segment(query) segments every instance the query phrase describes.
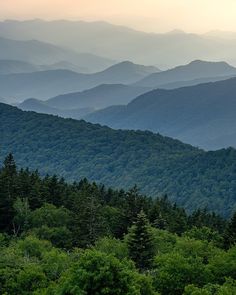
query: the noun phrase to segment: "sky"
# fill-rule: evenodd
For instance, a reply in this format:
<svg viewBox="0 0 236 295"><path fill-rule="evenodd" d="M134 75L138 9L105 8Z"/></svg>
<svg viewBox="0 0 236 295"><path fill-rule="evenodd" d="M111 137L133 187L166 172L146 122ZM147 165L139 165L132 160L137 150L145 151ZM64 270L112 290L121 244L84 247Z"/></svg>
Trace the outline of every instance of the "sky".
<svg viewBox="0 0 236 295"><path fill-rule="evenodd" d="M11 19L29 19L40 18L49 20L56 19L85 20L89 21L102 20L116 24L128 26L136 29L151 32L164 32L179 29L189 32L202 33L213 30L232 31L236 31L236 0L0 0L0 20Z"/></svg>

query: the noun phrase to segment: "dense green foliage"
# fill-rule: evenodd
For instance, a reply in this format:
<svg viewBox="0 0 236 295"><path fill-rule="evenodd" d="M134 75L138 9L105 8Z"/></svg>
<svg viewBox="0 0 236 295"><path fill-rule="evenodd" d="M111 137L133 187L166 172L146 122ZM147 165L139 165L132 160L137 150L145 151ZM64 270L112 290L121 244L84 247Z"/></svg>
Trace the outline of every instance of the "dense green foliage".
<svg viewBox="0 0 236 295"><path fill-rule="evenodd" d="M89 123L28 112L23 112L11 106L0 104L0 159L3 160L9 151L13 152L17 161L21 167L28 167L33 170L37 168L42 175L55 173L71 181L78 180L85 177L92 181L100 182L112 187L128 189L136 184L142 192L152 196L167 193L170 199L185 207L189 212L197 208L207 208L225 216L230 216L235 209L236 199L236 151L232 148L215 152L205 152L172 139L148 132L114 130Z"/></svg>
<svg viewBox="0 0 236 295"><path fill-rule="evenodd" d="M213 213L209 213L205 210L198 210L189 215L183 209L171 204L166 196L158 199L147 198L139 193L136 186L128 191L107 189L102 185L90 183L85 179L77 183L69 184L55 176L40 177L38 173L16 168L12 154L8 154L0 171L0 252L0 294L25 295L29 294L42 295L95 295L106 294L115 295L119 294L136 295L199 295L234 295L236 281L236 240L232 239L236 236L235 217L227 221Z"/></svg>

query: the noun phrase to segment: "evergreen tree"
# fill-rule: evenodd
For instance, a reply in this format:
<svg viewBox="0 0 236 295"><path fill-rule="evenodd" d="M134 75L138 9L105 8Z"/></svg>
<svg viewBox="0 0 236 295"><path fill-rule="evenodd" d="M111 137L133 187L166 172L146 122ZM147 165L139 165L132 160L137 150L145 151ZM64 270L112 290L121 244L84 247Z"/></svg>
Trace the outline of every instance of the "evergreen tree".
<svg viewBox="0 0 236 295"><path fill-rule="evenodd" d="M12 153L8 153L10 154L5 158L4 163L3 171L10 177L13 177L16 173L16 166L13 155Z"/></svg>
<svg viewBox="0 0 236 295"><path fill-rule="evenodd" d="M93 192L93 188L87 190L84 186L81 192L76 196L73 205L73 210L75 214L74 227L74 243L81 247L86 247L90 246L102 235L103 229L103 220L101 214L101 205L98 199L96 194Z"/></svg>
<svg viewBox="0 0 236 295"><path fill-rule="evenodd" d="M235 212L226 229L224 235L224 245L226 249L227 249L236 244L236 212Z"/></svg>
<svg viewBox="0 0 236 295"><path fill-rule="evenodd" d="M144 270L150 268L151 265L153 260L154 254L154 244L153 237L149 223L145 214L142 210L138 215L136 221L132 227L131 227L128 238L128 244L129 254L130 258L134 261L136 265L140 270Z"/></svg>
<svg viewBox="0 0 236 295"><path fill-rule="evenodd" d="M16 199L16 193L17 185L16 178L17 174L16 165L12 154L11 153L5 158L4 163L4 165L1 171L0 176L0 230L7 229L5 230L10 231L12 227L12 221L14 214L13 204Z"/></svg>

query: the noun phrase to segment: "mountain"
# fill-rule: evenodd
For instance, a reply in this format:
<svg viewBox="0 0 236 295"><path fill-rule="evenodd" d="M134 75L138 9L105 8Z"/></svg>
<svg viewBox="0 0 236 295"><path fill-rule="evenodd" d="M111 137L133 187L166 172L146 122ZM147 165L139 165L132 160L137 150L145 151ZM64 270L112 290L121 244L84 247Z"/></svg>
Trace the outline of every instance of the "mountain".
<svg viewBox="0 0 236 295"><path fill-rule="evenodd" d="M207 37L218 38L219 40L230 39L228 40L232 39L236 39L236 32L230 31L216 30L212 30L204 34Z"/></svg>
<svg viewBox="0 0 236 295"><path fill-rule="evenodd" d="M221 81L229 79L235 77L236 75L234 74L235 75L225 76L212 77L204 78L200 78L192 80L178 81L170 83L160 85L158 88L165 89L174 89L184 87L197 85L206 83L213 82Z"/></svg>
<svg viewBox="0 0 236 295"><path fill-rule="evenodd" d="M55 115L66 118L80 119L90 113L94 111L94 109L90 107L84 107L64 110L51 107L47 105L42 101L40 101L36 99L31 98L26 100L22 103L18 105L19 108L25 111L33 111L39 113L50 114Z"/></svg>
<svg viewBox="0 0 236 295"><path fill-rule="evenodd" d="M132 86L120 84L103 84L82 92L71 93L54 97L44 102L46 104L49 106L58 108L63 109L73 108L90 107L97 109L105 108L106 107L117 104L128 104L131 100L144 93L149 91L151 89L144 87Z"/></svg>
<svg viewBox="0 0 236 295"><path fill-rule="evenodd" d="M5 74L20 73L24 73L38 71L39 69L37 66L32 64L28 62L16 60L0 60L0 74Z"/></svg>
<svg viewBox="0 0 236 295"><path fill-rule="evenodd" d="M123 26L119 26L104 22L69 21L65 20L45 21L42 20L20 21L9 20L0 22L0 29L1 35L7 38L18 39L35 39L56 44L63 47L70 48L78 52L89 52L101 56L105 56L113 60L131 60L136 63L156 65L162 68L169 68L179 64L184 64L196 59L211 60L219 61L224 60L236 65L236 39L223 37L192 34L176 31L164 34L147 33L131 29Z"/></svg>
<svg viewBox="0 0 236 295"><path fill-rule="evenodd" d="M114 64L115 62L107 58L100 57L93 54L85 53L77 53L70 49L61 48L50 43L42 42L35 40L14 40L0 37L0 60L18 60L27 62L32 63L36 65L50 65L60 63L70 63L74 64L74 67L86 70L86 71L93 72L100 71Z"/></svg>
<svg viewBox="0 0 236 295"><path fill-rule="evenodd" d="M0 102L2 103L6 103L5 99L1 97L0 98Z"/></svg>
<svg viewBox="0 0 236 295"><path fill-rule="evenodd" d="M130 62L123 62L110 67L103 71L92 74L83 74L65 70L53 70L36 72L5 75L0 75L0 87L2 95L7 98L14 99L19 101L27 97L31 97L43 99L49 98L61 94L80 91L94 87L103 84L132 83L138 80L141 76L143 77L155 69L152 68L138 65L136 65Z"/></svg>
<svg viewBox="0 0 236 295"><path fill-rule="evenodd" d="M63 49L54 45L47 43L34 40L25 41L8 39L0 37L0 59L5 60L19 60L37 64L46 64L56 62L63 60L72 60L76 59L77 54L69 50Z"/></svg>
<svg viewBox="0 0 236 295"><path fill-rule="evenodd" d="M183 205L189 210L206 206L224 215L229 215L235 207L236 203L235 195L236 191L236 150L231 148L213 152L205 152L176 140L149 132L113 130L109 128L80 121L29 112L24 112L14 107L4 104L0 104L0 160L2 161L9 151L13 152L17 163L22 167L28 167L32 169L39 169L40 173L58 174L70 180L78 180L83 177L115 187L127 188L136 184L146 193L153 195L168 193L171 199Z"/></svg>
<svg viewBox="0 0 236 295"><path fill-rule="evenodd" d="M103 73L106 79L111 75L112 76L114 75L117 81L117 77L121 77L118 79L123 79L121 80L127 83L132 83L132 79L136 81L140 79L140 77L145 77L150 74L161 72L157 67L151 66L147 66L135 64L129 61L124 61L114 65L100 73L100 77Z"/></svg>
<svg viewBox="0 0 236 295"><path fill-rule="evenodd" d="M111 107L91 114L85 117L86 120L92 122L110 126L114 128L131 129L150 130L154 132L159 132L165 135L179 139L184 142L207 149L215 149L232 146L236 147L236 119L235 115L236 107L236 78L226 80L170 90L158 89L139 96L126 106Z"/></svg>
<svg viewBox="0 0 236 295"><path fill-rule="evenodd" d="M66 61L62 61L50 64L44 65L35 65L35 64L24 61L16 60L0 60L0 74L4 75L8 74L21 73L29 73L39 71L56 70L61 69L68 70L80 73L89 73L90 71L88 68L82 67L76 65Z"/></svg>
<svg viewBox="0 0 236 295"><path fill-rule="evenodd" d="M65 61L59 61L61 62L52 63L54 64L42 65L38 66L38 69L43 70L56 70L61 69L68 70L80 73L88 73L91 71L88 68L84 67L81 66L81 67L75 64Z"/></svg>
<svg viewBox="0 0 236 295"><path fill-rule="evenodd" d="M225 62L211 62L196 60L186 65L176 67L172 69L158 73L153 73L148 76L137 82L137 85L147 87L151 87L155 88L164 86L166 84L184 81L184 82L199 79L217 77L222 77L226 76L235 75L236 77L236 69Z"/></svg>

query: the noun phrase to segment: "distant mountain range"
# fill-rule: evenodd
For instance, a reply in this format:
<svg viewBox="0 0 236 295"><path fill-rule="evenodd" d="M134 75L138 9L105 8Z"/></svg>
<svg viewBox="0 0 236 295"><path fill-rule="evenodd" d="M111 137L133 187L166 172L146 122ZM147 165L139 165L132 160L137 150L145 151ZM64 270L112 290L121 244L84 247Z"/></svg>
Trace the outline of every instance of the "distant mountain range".
<svg viewBox="0 0 236 295"><path fill-rule="evenodd" d="M93 108L85 107L70 109L60 109L53 107L48 106L45 102L35 99L31 98L26 100L22 103L18 105L19 108L25 111L33 111L39 113L50 114L55 115L66 118L80 119L90 113L94 111L94 109Z"/></svg>
<svg viewBox="0 0 236 295"><path fill-rule="evenodd" d="M196 81L194 82L198 83L197 79L201 79L201 82L205 82L204 79L210 78L214 79L217 77L232 76L236 76L236 69L225 62L211 62L196 60L186 65L178 66L172 69L164 71L157 73L150 74L149 76L145 77L140 81L137 82L137 85L147 87L157 88L158 87L165 88L167 84L182 82L183 84L186 83Z"/></svg>
<svg viewBox="0 0 236 295"><path fill-rule="evenodd" d="M0 60L15 60L27 62L36 65L49 65L51 68L52 64L53 64L60 68L64 68L66 64L66 69L72 69L68 68L68 64L73 64L74 68L78 71L82 70L84 72L93 72L100 71L116 63L112 60L91 54L87 53L77 53L70 49L67 49L56 46L49 43L42 42L35 40L31 40L27 41L23 40L14 40L0 37Z"/></svg>
<svg viewBox="0 0 236 295"><path fill-rule="evenodd" d="M236 147L236 118L235 114L236 108L236 77L228 80L169 90L159 89L151 91L138 97L126 106L116 106L107 108L88 115L85 119L91 122L109 126L115 128L149 130L182 140L187 143L207 149L215 149L232 146Z"/></svg>
<svg viewBox="0 0 236 295"><path fill-rule="evenodd" d="M24 73L37 71L40 69L37 66L25 61L13 60L0 60L0 74L5 74L20 73Z"/></svg>
<svg viewBox="0 0 236 295"><path fill-rule="evenodd" d="M39 169L40 173L58 174L70 180L78 180L84 177L115 187L127 188L137 184L143 192L153 196L168 192L170 199L190 210L207 207L211 210L228 217L236 207L235 195L236 191L236 149L230 149L213 152L206 152L172 139L150 132L113 130L109 128L80 121L29 112L24 112L14 107L4 104L0 104L0 162L11 150L19 166L34 169Z"/></svg>
<svg viewBox="0 0 236 295"><path fill-rule="evenodd" d="M204 78L200 78L192 80L188 80L173 82L165 84L163 84L158 88L165 89L174 89L184 87L192 86L206 83L213 82L221 81L229 79L234 77L236 76L235 74L233 75L225 76L221 76Z"/></svg>
<svg viewBox="0 0 236 295"><path fill-rule="evenodd" d="M93 88L89 89L82 92L71 93L57 96L45 101L41 101L36 99L27 99L22 103L17 106L25 111L25 109L34 111L51 114L56 114L51 111L50 108L64 110L82 108L99 109L107 107L116 104L122 104L126 105L133 99L142 94L146 92L151 89L144 87L138 87L120 84L103 84Z"/></svg>
<svg viewBox="0 0 236 295"><path fill-rule="evenodd" d="M33 20L31 21L6 21L0 22L0 29L1 35L7 38L26 40L29 39L35 39L56 44L61 47L70 48L74 51L93 53L100 56L105 56L113 60L131 60L136 63L157 65L162 68L172 67L178 64L184 64L196 59L211 60L219 61L224 60L236 65L236 39L235 34L220 32L200 35L194 34L189 34L179 30L164 34L145 33L125 27L114 25L104 22L95 22L73 21L60 20L54 21Z"/></svg>
<svg viewBox="0 0 236 295"><path fill-rule="evenodd" d="M56 70L42 71L30 73L25 73L4 75L0 75L0 87L2 95L6 98L17 101L30 97L45 99L61 94L80 91L94 87L103 84L114 84L121 83L128 84L133 83L142 78L159 69L153 67L137 65L127 61L112 66L105 70L94 74L83 74L65 70Z"/></svg>

